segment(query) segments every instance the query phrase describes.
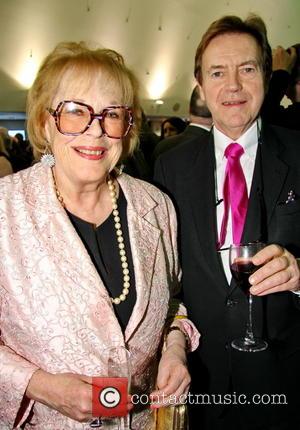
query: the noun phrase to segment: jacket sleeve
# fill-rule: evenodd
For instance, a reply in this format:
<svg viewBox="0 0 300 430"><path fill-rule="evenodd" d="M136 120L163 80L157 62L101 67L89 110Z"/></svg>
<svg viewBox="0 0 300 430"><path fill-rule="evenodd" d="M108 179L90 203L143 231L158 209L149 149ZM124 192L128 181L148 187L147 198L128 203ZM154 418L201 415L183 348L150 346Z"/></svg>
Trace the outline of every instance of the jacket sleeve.
<svg viewBox="0 0 300 430"><path fill-rule="evenodd" d="M170 234L171 247L173 251L173 261L174 261L172 277L173 282L171 283L170 292L170 299L168 316L167 321L168 325L177 326L182 330L189 339L190 347L190 351L194 351L198 347L199 343L200 334L192 321L189 320L186 308L182 301L178 298L181 287L180 281L181 279L181 269L179 264L177 242L177 220L175 210L170 199L166 195L166 200L168 215Z"/></svg>
<svg viewBox="0 0 300 430"><path fill-rule="evenodd" d="M18 355L10 348L6 346L1 338L1 330L0 333L0 416L1 430L14 428L14 425L21 425L27 418L35 401L30 400L25 396L25 392L31 377L38 367Z"/></svg>

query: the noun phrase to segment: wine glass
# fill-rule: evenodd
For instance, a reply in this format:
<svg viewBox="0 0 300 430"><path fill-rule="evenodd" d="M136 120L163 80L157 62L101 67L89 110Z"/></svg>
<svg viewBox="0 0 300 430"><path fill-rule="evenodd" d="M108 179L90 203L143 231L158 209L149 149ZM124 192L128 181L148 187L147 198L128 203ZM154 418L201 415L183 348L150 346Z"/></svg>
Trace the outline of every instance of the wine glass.
<svg viewBox="0 0 300 430"><path fill-rule="evenodd" d="M267 342L254 336L253 332L252 311L252 296L249 290L251 286L249 282L249 276L257 270L260 266L255 266L252 262L252 257L259 251L265 247L265 244L258 242L252 242L254 243L249 243L230 246L229 257L230 269L233 277L236 281L238 285L247 296L248 300L248 319L245 336L242 338L233 340L231 343L232 347L240 351L251 352L256 352L265 350L268 346Z"/></svg>
<svg viewBox="0 0 300 430"><path fill-rule="evenodd" d="M121 346L113 346L103 350L101 354L104 365L104 373L106 377L111 378L126 378L128 382L128 393L130 389L131 372L130 359L130 353L125 347ZM90 428L97 428L105 430L130 430L130 413L123 417L103 417L94 419L90 424Z"/></svg>

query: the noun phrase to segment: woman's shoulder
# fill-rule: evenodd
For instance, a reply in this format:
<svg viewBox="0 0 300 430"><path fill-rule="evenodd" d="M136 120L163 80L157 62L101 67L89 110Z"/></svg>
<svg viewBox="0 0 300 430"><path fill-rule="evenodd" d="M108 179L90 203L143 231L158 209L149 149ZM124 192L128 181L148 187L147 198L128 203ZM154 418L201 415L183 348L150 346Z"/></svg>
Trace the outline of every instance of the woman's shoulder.
<svg viewBox="0 0 300 430"><path fill-rule="evenodd" d="M123 173L118 179L119 182L129 206L131 208L142 216L143 216L149 212L154 211L160 218L162 223L169 218L170 214L174 214L174 207L169 197L162 191L154 185L141 179L134 178Z"/></svg>
<svg viewBox="0 0 300 430"><path fill-rule="evenodd" d="M40 167L40 163L13 174L10 174L0 179L0 199L8 197L12 198L16 195L26 193L26 191L30 185L35 182L39 173Z"/></svg>
<svg viewBox="0 0 300 430"><path fill-rule="evenodd" d="M123 188L125 187L132 192L136 194L147 195L155 200L159 199L165 201L168 196L156 186L146 181L141 179L135 178L129 175L123 173L118 180Z"/></svg>

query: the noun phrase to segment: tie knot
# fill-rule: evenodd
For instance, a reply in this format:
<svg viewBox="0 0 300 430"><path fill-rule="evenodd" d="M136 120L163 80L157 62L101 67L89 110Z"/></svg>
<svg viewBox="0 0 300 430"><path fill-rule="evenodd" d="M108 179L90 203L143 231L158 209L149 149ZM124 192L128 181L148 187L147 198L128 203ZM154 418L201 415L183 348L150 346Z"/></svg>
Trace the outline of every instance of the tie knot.
<svg viewBox="0 0 300 430"><path fill-rule="evenodd" d="M230 143L226 148L224 154L226 158L230 158L229 157L233 158L237 158L239 159L244 152L244 150L242 146L240 144L236 143Z"/></svg>

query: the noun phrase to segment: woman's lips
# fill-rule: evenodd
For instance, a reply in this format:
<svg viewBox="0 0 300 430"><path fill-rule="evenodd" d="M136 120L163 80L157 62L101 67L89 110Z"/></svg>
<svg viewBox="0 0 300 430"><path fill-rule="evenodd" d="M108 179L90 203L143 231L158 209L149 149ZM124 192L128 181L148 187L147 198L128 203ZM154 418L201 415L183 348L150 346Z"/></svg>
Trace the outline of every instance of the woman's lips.
<svg viewBox="0 0 300 430"><path fill-rule="evenodd" d="M102 159L105 155L107 150L107 148L103 147L85 147L82 146L78 147L73 147L73 148L77 153L77 154L83 158L91 160L98 160Z"/></svg>

